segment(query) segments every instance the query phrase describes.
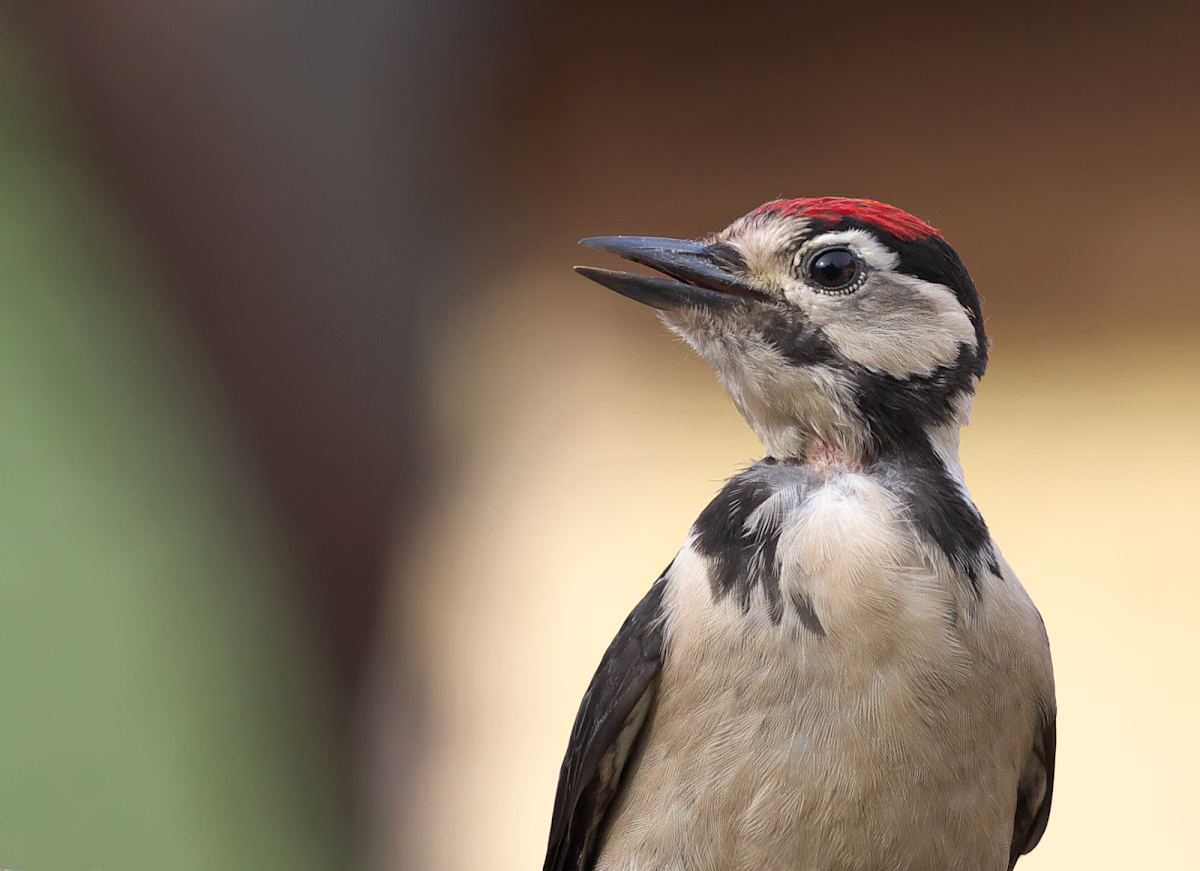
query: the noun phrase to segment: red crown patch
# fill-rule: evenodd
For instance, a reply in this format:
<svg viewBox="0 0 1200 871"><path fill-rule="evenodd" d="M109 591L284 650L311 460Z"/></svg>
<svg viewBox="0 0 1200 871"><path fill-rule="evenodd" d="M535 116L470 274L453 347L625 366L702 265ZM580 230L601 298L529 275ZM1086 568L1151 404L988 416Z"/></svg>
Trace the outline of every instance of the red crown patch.
<svg viewBox="0 0 1200 871"><path fill-rule="evenodd" d="M751 214L778 213L784 215L796 215L819 220L837 221L842 218L853 218L876 227L905 240L912 240L922 237L934 236L941 237L940 232L924 221L900 209L888 204L868 199L836 197L818 197L774 200L759 207Z"/></svg>

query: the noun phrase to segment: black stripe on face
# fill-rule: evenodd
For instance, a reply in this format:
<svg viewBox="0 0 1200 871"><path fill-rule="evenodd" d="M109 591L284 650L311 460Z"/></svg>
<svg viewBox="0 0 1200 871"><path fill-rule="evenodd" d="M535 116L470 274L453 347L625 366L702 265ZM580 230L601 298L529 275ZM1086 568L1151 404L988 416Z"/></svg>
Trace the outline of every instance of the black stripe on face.
<svg viewBox="0 0 1200 871"><path fill-rule="evenodd" d="M855 404L868 427L874 454L880 456L902 449L928 443L927 433L930 429L953 422L956 414L955 402L961 397L972 395L985 365L972 348L960 345L959 354L953 363L939 367L928 375L901 378L870 370L855 364L849 365L854 389Z"/></svg>
<svg viewBox="0 0 1200 871"><path fill-rule="evenodd" d="M820 330L799 312L791 309L777 308L764 313L758 329L765 340L779 351L780 355L791 365L799 367L826 364L834 361L836 357L834 350Z"/></svg>
<svg viewBox="0 0 1200 871"><path fill-rule="evenodd" d="M875 465L873 471L906 503L911 519L921 533L944 553L951 565L966 576L973 596L980 598L982 590L981 571L986 570L999 577L999 569L987 526L974 504L951 475L934 449L928 432L942 425L957 425L955 401L971 394L986 364L971 348L962 346L955 363L940 367L929 375L901 378L861 369L854 373L855 403L868 428Z"/></svg>

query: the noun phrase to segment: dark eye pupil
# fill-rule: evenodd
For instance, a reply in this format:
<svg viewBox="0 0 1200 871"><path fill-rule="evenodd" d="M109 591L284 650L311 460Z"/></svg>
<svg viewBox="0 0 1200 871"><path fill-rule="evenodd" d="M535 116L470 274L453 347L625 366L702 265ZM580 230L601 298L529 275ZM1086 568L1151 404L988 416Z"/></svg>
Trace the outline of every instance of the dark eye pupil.
<svg viewBox="0 0 1200 871"><path fill-rule="evenodd" d="M848 286L856 277L858 270L857 261L850 251L843 249L834 249L821 254L811 262L809 269L811 279L821 287L829 289L839 289Z"/></svg>

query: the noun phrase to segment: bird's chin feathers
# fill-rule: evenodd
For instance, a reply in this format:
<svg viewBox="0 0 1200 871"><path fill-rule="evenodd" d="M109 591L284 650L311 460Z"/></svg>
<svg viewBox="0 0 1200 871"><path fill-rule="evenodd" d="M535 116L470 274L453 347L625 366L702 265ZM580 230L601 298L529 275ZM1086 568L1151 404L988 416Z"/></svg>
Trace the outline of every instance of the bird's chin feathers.
<svg viewBox="0 0 1200 871"><path fill-rule="evenodd" d="M758 307L748 306L734 315L719 316L699 309L678 310L660 315L664 323L713 367L724 389L763 444L768 455L779 457L803 457L815 442L830 446L849 457L863 457L870 435L855 406L852 381L831 361L797 365L769 338L770 316Z"/></svg>

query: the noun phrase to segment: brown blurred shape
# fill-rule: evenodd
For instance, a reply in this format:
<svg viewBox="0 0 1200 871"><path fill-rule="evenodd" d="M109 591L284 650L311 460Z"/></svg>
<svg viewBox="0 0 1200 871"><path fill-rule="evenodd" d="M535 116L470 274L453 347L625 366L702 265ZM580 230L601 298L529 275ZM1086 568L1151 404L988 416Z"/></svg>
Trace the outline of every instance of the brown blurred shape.
<svg viewBox="0 0 1200 871"><path fill-rule="evenodd" d="M417 344L423 316L445 310L427 298L489 262L547 246L570 258L572 237L587 232L706 232L774 195L854 194L893 200L949 229L987 294L994 319L1028 308L1077 330L1095 318L1129 315L1123 301L1102 294L1079 301L1054 292L1065 276L1110 267L1138 276L1139 262L1096 261L1129 223L1126 213L1166 200L1179 204L1145 254L1160 270L1179 218L1196 218L1200 168L1200 71L1193 47L1200 25L1196 4L1122 5L803 4L631 3L519 6L479 0L448 13L433 3L56 1L16 7L48 37L91 141L125 200L176 275L184 306L211 347L314 570L310 591L343 682L352 688L362 667L398 499L420 467ZM1140 316L1169 320L1196 307L1190 298L1160 300Z"/></svg>
<svg viewBox="0 0 1200 871"><path fill-rule="evenodd" d="M491 57L479 40L503 10L501 3L473 2L445 12L434 4L223 2L124 0L100 3L61 0L17 7L60 65L86 137L138 226L164 259L184 313L206 343L281 506L304 570L306 596L344 702L350 702L365 666L397 513L406 510L422 477L417 343L446 243L439 225L439 187L457 166L454 141Z"/></svg>

